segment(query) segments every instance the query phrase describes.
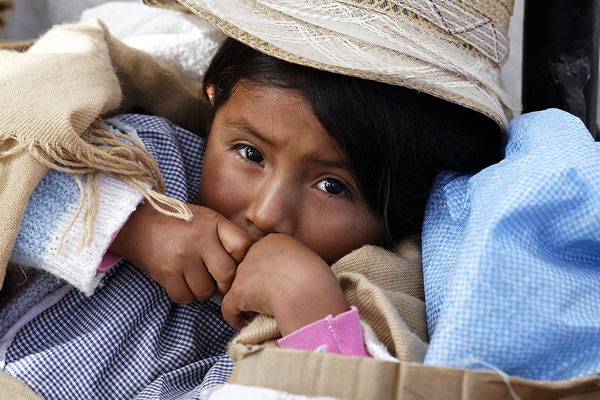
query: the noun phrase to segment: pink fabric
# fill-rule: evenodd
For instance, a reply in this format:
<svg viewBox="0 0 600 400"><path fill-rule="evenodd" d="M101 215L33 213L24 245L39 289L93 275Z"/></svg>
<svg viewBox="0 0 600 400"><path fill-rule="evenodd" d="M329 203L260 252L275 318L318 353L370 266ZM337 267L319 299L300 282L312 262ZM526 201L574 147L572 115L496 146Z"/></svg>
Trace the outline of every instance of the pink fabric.
<svg viewBox="0 0 600 400"><path fill-rule="evenodd" d="M322 349L327 352L346 355L363 356L370 356L365 347L363 331L360 322L358 311L356 307L351 306L350 310L336 316L329 315L323 319L314 322L278 340L279 347L313 351Z"/></svg>
<svg viewBox="0 0 600 400"><path fill-rule="evenodd" d="M122 257L117 255L113 253L107 252L103 257L103 258L97 270L99 272L104 272L108 270L118 263L118 262L122 260Z"/></svg>
<svg viewBox="0 0 600 400"><path fill-rule="evenodd" d="M97 272L104 272L108 270L118 263L118 262L122 260L122 257L113 253L107 251L104 255L102 260L98 268L97 267ZM113 236L107 248L108 250L116 238L120 231L120 228Z"/></svg>

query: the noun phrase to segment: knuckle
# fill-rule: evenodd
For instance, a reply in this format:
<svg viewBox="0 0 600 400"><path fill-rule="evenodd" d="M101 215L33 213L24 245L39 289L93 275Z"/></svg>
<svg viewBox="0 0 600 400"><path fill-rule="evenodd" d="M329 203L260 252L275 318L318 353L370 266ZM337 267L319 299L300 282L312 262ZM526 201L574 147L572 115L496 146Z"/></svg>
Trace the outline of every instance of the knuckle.
<svg viewBox="0 0 600 400"><path fill-rule="evenodd" d="M227 291L227 295L232 306L237 304L240 298L243 298L243 289L240 288L241 285L236 283L236 281L234 281L232 285L230 287L228 293Z"/></svg>
<svg viewBox="0 0 600 400"><path fill-rule="evenodd" d="M179 242L172 247L172 256L170 259L174 261L174 262L168 264L168 269L175 269L178 262L187 259L189 255L189 250L184 242Z"/></svg>
<svg viewBox="0 0 600 400"><path fill-rule="evenodd" d="M175 303L182 304L188 304L192 303L194 299L192 295L190 294L183 293L179 291L175 290L169 291L167 289L167 292L171 298Z"/></svg>
<svg viewBox="0 0 600 400"><path fill-rule="evenodd" d="M241 230L241 227L240 229L237 236L238 236L237 245L241 248L248 248L248 247L252 246L253 242L249 234L245 231Z"/></svg>
<svg viewBox="0 0 600 400"><path fill-rule="evenodd" d="M211 281L206 281L201 285L195 288L194 293L195 298L200 301L205 301L211 298L216 292L216 288L215 284Z"/></svg>
<svg viewBox="0 0 600 400"><path fill-rule="evenodd" d="M202 216L204 220L204 223L208 222L216 224L219 220L220 219L220 215L215 211L209 208L204 208L203 211Z"/></svg>
<svg viewBox="0 0 600 400"><path fill-rule="evenodd" d="M160 277L160 282L164 283L165 284L169 284L177 279L181 273L180 274L179 268L175 265L171 264L167 264L162 269L161 267L159 275Z"/></svg>
<svg viewBox="0 0 600 400"><path fill-rule="evenodd" d="M245 253L251 247L253 243L250 237L246 235L243 235L240 240L239 244L239 248L237 250L241 251Z"/></svg>
<svg viewBox="0 0 600 400"><path fill-rule="evenodd" d="M223 276L223 281L226 282L232 282L234 279L236 275L236 269L234 266L230 266L225 272Z"/></svg>
<svg viewBox="0 0 600 400"><path fill-rule="evenodd" d="M199 293L195 296L198 301L205 301L210 299L216 292L216 288L213 287L213 288L208 289Z"/></svg>

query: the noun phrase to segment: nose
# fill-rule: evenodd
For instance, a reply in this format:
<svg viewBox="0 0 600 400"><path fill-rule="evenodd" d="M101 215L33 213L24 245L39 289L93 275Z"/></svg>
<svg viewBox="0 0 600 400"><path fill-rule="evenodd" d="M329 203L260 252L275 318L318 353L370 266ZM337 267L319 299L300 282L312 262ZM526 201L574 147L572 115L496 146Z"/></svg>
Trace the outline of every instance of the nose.
<svg viewBox="0 0 600 400"><path fill-rule="evenodd" d="M256 190L253 195L245 215L246 220L257 228L261 233L264 236L270 233L284 233L294 235L294 219L296 207L298 200L294 190L291 187L276 176L271 176L264 181Z"/></svg>

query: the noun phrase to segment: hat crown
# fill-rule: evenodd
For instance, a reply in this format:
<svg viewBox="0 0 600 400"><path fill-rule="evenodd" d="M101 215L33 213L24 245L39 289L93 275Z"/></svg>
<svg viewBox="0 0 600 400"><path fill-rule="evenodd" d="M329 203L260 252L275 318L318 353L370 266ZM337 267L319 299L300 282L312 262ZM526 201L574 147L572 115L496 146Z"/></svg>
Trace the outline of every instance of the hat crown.
<svg viewBox="0 0 600 400"><path fill-rule="evenodd" d="M508 27L515 0L216 0L177 0L179 4L215 25L228 35L260 51L287 61L329 71L413 88L478 111L496 120L502 128L507 129L507 117L520 106L504 92L500 80L500 67L508 56ZM147 3L172 8L176 0L143 0Z"/></svg>
<svg viewBox="0 0 600 400"><path fill-rule="evenodd" d="M508 29L514 6L514 0L427 0L400 0L396 1L386 0L333 0L336 2L368 8L380 12L401 16L421 25L427 28L435 27L441 30L472 47L497 64L503 64L508 54Z"/></svg>

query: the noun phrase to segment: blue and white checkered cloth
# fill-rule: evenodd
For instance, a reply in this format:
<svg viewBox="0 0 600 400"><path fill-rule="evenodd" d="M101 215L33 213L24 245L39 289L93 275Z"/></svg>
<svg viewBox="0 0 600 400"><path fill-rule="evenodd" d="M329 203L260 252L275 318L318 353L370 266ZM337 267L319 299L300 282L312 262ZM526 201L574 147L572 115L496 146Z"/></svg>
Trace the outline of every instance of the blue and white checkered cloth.
<svg viewBox="0 0 600 400"><path fill-rule="evenodd" d="M570 379L600 372L600 148L578 118L554 109L524 115L511 122L505 159L473 176L441 175L427 207L423 233L423 256L425 291L431 343L424 362L429 365L445 365L468 368L497 368L511 375L543 380Z"/></svg>
<svg viewBox="0 0 600 400"><path fill-rule="evenodd" d="M234 366L226 352L228 343L235 331L222 319L219 302L213 300L189 305L179 305L172 302L162 287L128 262L122 262L109 271L93 296L88 297L73 289L65 297L20 329L6 354L5 371L23 381L45 398L68 399L198 399L200 391L215 384L226 382ZM141 115L122 115L112 122L116 125L133 128L144 144L157 161L166 181L166 193L183 201L194 203L199 186L205 145L204 140L161 118Z"/></svg>

